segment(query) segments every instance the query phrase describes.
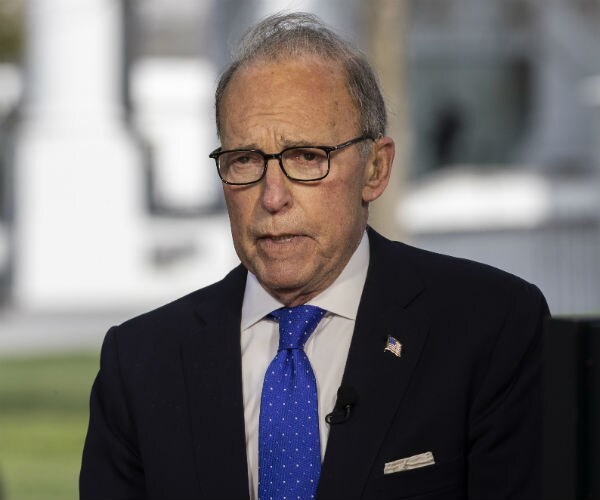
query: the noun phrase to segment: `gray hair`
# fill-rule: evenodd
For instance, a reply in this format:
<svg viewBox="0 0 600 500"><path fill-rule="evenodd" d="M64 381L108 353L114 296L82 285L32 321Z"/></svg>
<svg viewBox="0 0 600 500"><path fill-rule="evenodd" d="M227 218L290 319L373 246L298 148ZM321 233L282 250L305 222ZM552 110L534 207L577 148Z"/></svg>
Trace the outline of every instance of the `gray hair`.
<svg viewBox="0 0 600 500"><path fill-rule="evenodd" d="M245 34L233 55L233 60L220 77L215 96L215 105L217 132L221 138L221 109L223 97L227 87L237 70L258 60L279 60L284 58L308 55L318 56L339 63L345 72L349 93L356 106L361 134L375 138L385 135L387 119L384 101L375 75L364 54L331 30L316 15L301 13L275 14L265 19L253 27Z"/></svg>

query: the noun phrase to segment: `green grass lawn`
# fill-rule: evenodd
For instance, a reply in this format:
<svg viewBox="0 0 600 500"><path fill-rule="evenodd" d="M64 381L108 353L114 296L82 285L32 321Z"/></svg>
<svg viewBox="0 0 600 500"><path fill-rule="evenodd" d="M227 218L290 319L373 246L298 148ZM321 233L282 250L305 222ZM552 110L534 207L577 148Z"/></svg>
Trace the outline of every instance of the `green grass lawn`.
<svg viewBox="0 0 600 500"><path fill-rule="evenodd" d="M83 442L87 425L89 392L98 367L98 354L64 354L50 356L26 358L0 358L0 470L0 500L65 500L78 498L77 483Z"/></svg>

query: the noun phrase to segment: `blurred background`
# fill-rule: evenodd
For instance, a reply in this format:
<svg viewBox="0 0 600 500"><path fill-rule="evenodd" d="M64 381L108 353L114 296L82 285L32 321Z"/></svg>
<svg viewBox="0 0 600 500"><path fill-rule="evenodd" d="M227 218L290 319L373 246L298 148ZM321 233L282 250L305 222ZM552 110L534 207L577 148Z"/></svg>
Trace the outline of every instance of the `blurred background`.
<svg viewBox="0 0 600 500"><path fill-rule="evenodd" d="M99 346L107 327L221 278L237 261L231 242L220 182L208 153L218 145L214 125L213 94L216 81L241 33L254 21L280 10L303 10L315 13L366 52L379 73L389 109L390 131L399 146L394 177L386 196L372 208L371 224L386 235L429 249L485 262L521 276L542 288L554 314L582 317L600 311L600 0L146 0L0 0L0 500L75 498L78 469L87 417L87 397L97 367Z"/></svg>

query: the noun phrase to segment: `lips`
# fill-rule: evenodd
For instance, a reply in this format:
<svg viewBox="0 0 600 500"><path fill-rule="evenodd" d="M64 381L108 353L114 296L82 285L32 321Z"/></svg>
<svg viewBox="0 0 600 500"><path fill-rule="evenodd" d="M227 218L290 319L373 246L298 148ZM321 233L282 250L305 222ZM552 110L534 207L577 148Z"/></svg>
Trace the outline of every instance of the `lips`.
<svg viewBox="0 0 600 500"><path fill-rule="evenodd" d="M302 236L303 235L291 234L282 234L280 235L268 235L260 237L259 239L265 239L270 240L274 242L285 242L290 241L294 238Z"/></svg>
<svg viewBox="0 0 600 500"><path fill-rule="evenodd" d="M308 237L304 234L294 233L281 233L279 234L268 234L260 235L256 240L258 246L266 250L276 251L277 249L282 250L286 249L291 250L301 244Z"/></svg>

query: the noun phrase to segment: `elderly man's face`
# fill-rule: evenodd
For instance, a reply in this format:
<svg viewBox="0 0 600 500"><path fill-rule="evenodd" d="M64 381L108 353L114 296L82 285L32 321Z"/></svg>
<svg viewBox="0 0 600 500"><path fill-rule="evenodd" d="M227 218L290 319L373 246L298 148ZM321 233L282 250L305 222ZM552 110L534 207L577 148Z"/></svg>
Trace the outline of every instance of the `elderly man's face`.
<svg viewBox="0 0 600 500"><path fill-rule="evenodd" d="M379 140L372 146L368 159L361 156L357 144L331 154L331 172L323 180L305 183L288 180L275 160L269 161L266 176L258 183L246 186L224 185L224 193L229 213L234 245L242 262L274 297L291 306L306 302L329 286L340 273L360 241L367 219L367 204L382 192L387 182L389 167L381 169L381 161L391 163L393 144L390 139L383 139L383 156ZM258 62L237 72L228 86L222 105L221 137L223 149L249 148L275 154L292 145L336 145L360 135L355 107L347 90L343 74L334 64L313 58L285 62Z"/></svg>

